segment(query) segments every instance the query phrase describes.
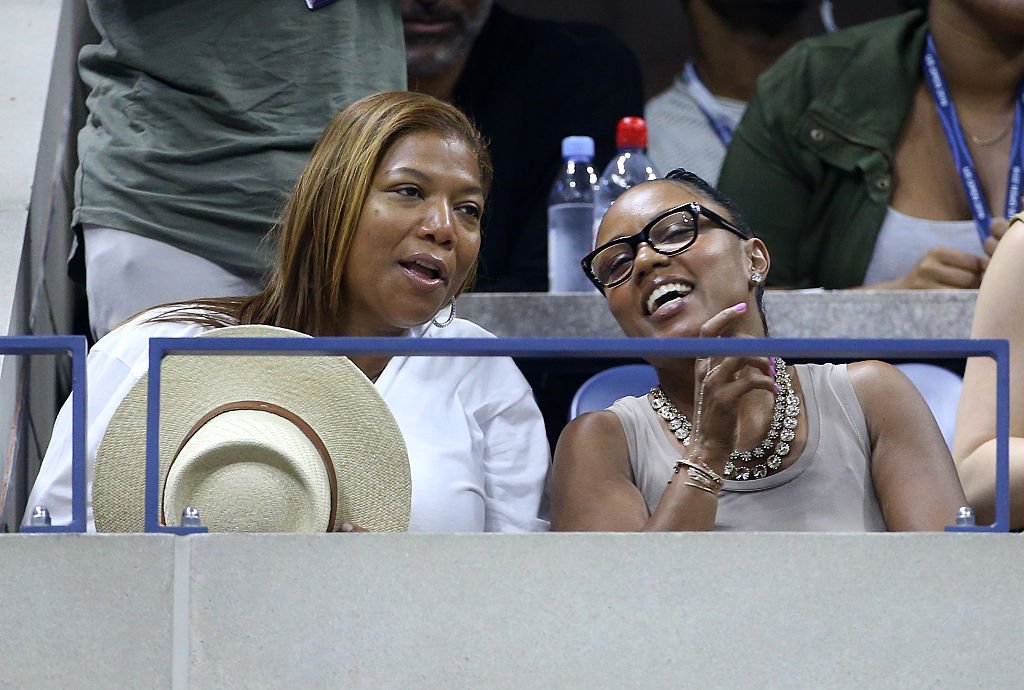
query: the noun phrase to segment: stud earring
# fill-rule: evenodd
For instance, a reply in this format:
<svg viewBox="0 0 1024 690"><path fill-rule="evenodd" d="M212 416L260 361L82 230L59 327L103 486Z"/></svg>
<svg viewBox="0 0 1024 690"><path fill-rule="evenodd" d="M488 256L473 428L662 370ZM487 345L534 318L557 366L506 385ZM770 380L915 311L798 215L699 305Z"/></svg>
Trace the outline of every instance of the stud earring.
<svg viewBox="0 0 1024 690"><path fill-rule="evenodd" d="M759 285L763 282L764 276L759 272L755 272L751 274L750 279L754 284Z"/></svg>

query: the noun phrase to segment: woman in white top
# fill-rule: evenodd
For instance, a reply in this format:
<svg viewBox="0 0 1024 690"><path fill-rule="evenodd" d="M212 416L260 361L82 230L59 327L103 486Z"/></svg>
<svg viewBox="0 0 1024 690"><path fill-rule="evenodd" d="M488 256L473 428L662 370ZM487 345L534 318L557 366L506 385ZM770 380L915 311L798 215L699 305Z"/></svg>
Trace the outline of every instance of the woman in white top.
<svg viewBox="0 0 1024 690"><path fill-rule="evenodd" d="M559 439L552 476L552 523L553 529L635 531L732 529L809 531L938 530L953 522L964 497L947 447L924 401L903 374L884 362L868 361L847 365L788 365L775 357L688 358L653 359L660 385L643 398L623 398L608 410L581 415L568 425ZM760 301L770 261L766 246L754 236L728 200L694 174L676 170L666 178L633 187L616 201L600 226L596 249L584 259L584 266L627 335L650 337L765 337L767 329Z"/></svg>
<svg viewBox="0 0 1024 690"><path fill-rule="evenodd" d="M456 296L472 282L481 240L480 220L491 178L490 158L480 134L458 109L428 96L405 92L379 94L359 100L335 117L326 128L283 211L277 231L277 262L267 286L255 296L206 299L162 307L140 314L99 341L88 357L88 476L108 422L129 388L147 372L149 337L193 337L209 329L239 324L275 325L316 336L435 337L487 337L487 331L454 316ZM528 384L510 359L359 356L350 359L375 383L400 426L409 452L413 491L410 531L525 531L546 529L547 523L537 516L550 456L542 420ZM70 520L70 404L64 404L28 504L47 506L56 524Z"/></svg>

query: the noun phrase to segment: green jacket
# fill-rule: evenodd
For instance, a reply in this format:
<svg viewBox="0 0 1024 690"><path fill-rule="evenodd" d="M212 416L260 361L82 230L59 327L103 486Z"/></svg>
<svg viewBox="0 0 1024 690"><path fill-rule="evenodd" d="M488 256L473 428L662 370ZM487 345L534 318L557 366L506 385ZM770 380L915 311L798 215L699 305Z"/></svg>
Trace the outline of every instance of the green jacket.
<svg viewBox="0 0 1024 690"><path fill-rule="evenodd" d="M861 285L892 194L892 164L895 147L918 84L927 26L923 12L912 12L798 43L759 79L757 91L732 141L719 180L719 188L737 202L758 235L765 241L772 258L769 284L800 288L812 287L841 288Z"/></svg>

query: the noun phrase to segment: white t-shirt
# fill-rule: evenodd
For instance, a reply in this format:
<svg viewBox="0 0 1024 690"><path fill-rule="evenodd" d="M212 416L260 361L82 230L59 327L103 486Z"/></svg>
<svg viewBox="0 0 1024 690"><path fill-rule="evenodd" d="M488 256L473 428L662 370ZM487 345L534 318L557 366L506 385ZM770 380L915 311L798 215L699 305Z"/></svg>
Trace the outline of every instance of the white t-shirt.
<svg viewBox="0 0 1024 690"><path fill-rule="evenodd" d="M510 357L439 357L393 357L376 382L377 389L388 404L402 432L409 454L412 483L411 532L543 531L549 524L538 516L550 454L542 418L527 382ZM154 337L194 337L209 329L197 324L143 321L158 312L151 311L139 316L104 337L92 348L87 361L88 396L87 463L87 522L89 531L95 531L92 509L92 477L98 446L117 406L148 369L148 339ZM55 525L71 521L71 399L59 411L47 451L27 504L26 523L33 506L42 505L48 508ZM458 318L444 330L429 324L413 329L411 337L494 337L489 332L470 322Z"/></svg>

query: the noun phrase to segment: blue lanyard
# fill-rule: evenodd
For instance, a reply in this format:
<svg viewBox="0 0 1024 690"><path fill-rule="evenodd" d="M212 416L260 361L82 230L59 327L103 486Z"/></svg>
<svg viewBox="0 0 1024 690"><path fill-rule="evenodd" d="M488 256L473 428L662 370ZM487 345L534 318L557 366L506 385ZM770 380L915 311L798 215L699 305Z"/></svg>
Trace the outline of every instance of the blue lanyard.
<svg viewBox="0 0 1024 690"><path fill-rule="evenodd" d="M976 166L970 153L953 103L949 95L948 88L940 67L932 37L928 34L923 59L923 70L926 82L932 95L941 122L972 210L972 214L982 243L990 234L991 213L977 175ZM1005 213L1008 218L1020 210L1021 183L1024 166L1024 138L1021 133L1024 128L1024 82L1022 82L1017 95L1009 166Z"/></svg>
<svg viewBox="0 0 1024 690"><path fill-rule="evenodd" d="M734 129L721 107L711 93L701 81L696 71L693 60L689 60L685 63L682 77L683 81L698 108L704 116L724 147L728 147L732 139Z"/></svg>

